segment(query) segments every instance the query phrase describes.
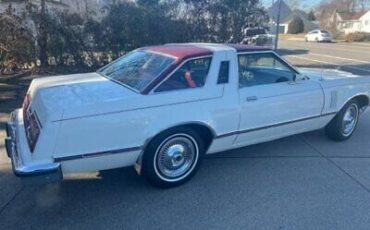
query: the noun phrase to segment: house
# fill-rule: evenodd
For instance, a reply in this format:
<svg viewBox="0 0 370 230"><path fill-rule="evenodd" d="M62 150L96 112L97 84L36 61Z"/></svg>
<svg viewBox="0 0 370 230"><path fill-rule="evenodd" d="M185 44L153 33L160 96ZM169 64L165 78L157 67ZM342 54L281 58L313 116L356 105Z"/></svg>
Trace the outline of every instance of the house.
<svg viewBox="0 0 370 230"><path fill-rule="evenodd" d="M292 21L296 18L300 18L303 22L304 28L304 32L308 32L312 30L318 29L320 27L318 21L310 21L308 18L308 17L307 13L301 10L294 10L294 11L280 23L285 26L285 30L284 33L287 34L289 30L289 27Z"/></svg>
<svg viewBox="0 0 370 230"><path fill-rule="evenodd" d="M346 34L358 32L370 33L370 9L369 11L355 12L336 12L335 15L335 20L337 24L337 29L341 32L345 33Z"/></svg>
<svg viewBox="0 0 370 230"><path fill-rule="evenodd" d="M303 21L304 27L304 31L309 32L307 31L313 30L319 28L319 22L309 21L307 13L301 10L293 10L284 2L286 1L281 0L280 10L280 14L279 33L282 33L287 34L289 30L289 26L291 23L295 18L299 18ZM275 2L267 11L267 13L270 19L269 23L270 27L270 32L276 32L277 17L279 10L279 1L275 1Z"/></svg>
<svg viewBox="0 0 370 230"><path fill-rule="evenodd" d="M279 33L286 33L287 29L285 24L283 23L287 17L288 18L292 13L292 11L289 6L284 2L286 1L281 0L280 11L280 18ZM279 1L275 1L275 3L267 10L267 14L268 14L270 20L269 21L270 32L275 32L276 30L278 13L279 11Z"/></svg>

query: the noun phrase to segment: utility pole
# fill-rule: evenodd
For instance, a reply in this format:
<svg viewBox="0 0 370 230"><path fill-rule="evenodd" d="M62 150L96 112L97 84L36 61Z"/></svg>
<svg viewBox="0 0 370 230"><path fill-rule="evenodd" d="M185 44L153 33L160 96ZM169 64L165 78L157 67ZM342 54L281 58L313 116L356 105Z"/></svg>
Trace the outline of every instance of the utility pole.
<svg viewBox="0 0 370 230"><path fill-rule="evenodd" d="M278 48L279 31L280 26L280 22L281 6L281 1L283 0L277 0L279 1L278 4L278 10L277 14L276 27L275 42L275 44L274 49L277 50Z"/></svg>

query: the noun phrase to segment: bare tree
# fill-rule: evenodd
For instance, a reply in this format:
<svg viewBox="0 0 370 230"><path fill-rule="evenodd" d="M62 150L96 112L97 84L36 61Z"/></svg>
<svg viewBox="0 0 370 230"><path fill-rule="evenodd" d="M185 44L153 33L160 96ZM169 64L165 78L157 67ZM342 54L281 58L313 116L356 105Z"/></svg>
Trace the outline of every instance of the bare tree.
<svg viewBox="0 0 370 230"><path fill-rule="evenodd" d="M361 11L365 11L367 8L368 6L369 8L370 0L359 0L359 4Z"/></svg>
<svg viewBox="0 0 370 230"><path fill-rule="evenodd" d="M285 1L290 8L294 10L295 9L296 9L300 8L301 4L302 1L296 0L285 0Z"/></svg>
<svg viewBox="0 0 370 230"><path fill-rule="evenodd" d="M47 49L47 39L46 20L47 20L46 15L46 0L41 0L41 5L39 19L39 27L38 40L37 38L39 49L39 58L42 67L46 67L48 66Z"/></svg>
<svg viewBox="0 0 370 230"><path fill-rule="evenodd" d="M330 3L332 3L338 9L342 11L349 12L354 12L360 10L365 10L369 2L369 0L331 0ZM323 0L322 2L324 2Z"/></svg>

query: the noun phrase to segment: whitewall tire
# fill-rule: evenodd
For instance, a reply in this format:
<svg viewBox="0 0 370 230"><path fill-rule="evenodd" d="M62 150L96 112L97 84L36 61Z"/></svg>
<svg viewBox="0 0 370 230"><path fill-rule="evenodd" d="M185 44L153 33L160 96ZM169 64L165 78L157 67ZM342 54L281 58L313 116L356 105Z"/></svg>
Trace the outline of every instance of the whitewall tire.
<svg viewBox="0 0 370 230"><path fill-rule="evenodd" d="M149 144L144 153L142 164L143 174L149 182L158 187L173 187L185 183L194 176L198 169L204 153L204 145L202 140L198 133L191 129L186 127L181 127L172 129L161 134L154 138Z"/></svg>
<svg viewBox="0 0 370 230"><path fill-rule="evenodd" d="M343 141L348 139L352 136L358 125L360 112L360 108L358 102L355 100L351 100L344 106L327 126L325 131L326 131L327 136L331 139L338 141Z"/></svg>

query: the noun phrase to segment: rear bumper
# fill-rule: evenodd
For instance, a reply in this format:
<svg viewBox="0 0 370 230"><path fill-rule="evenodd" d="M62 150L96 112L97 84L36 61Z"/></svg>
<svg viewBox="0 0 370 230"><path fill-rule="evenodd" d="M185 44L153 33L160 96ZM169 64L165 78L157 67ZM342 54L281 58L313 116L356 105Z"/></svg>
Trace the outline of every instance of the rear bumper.
<svg viewBox="0 0 370 230"><path fill-rule="evenodd" d="M59 163L50 162L48 163L37 163L32 160L31 152L27 151L28 149L27 141L26 141L21 110L16 110L11 113L10 121L6 125L6 132L5 145L7 154L10 159L11 157L12 168L15 175L25 180L25 182L38 183L44 183L58 181L62 180L63 177L60 165Z"/></svg>

